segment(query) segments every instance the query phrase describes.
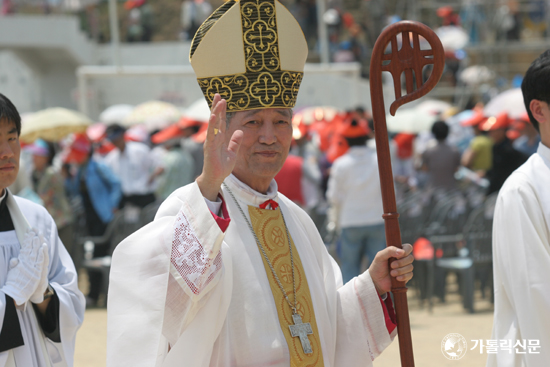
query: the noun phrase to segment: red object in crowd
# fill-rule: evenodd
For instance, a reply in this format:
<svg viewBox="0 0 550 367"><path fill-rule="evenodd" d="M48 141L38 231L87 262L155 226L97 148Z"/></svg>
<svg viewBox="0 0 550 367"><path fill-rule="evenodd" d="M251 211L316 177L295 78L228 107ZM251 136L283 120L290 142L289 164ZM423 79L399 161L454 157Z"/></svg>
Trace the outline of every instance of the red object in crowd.
<svg viewBox="0 0 550 367"><path fill-rule="evenodd" d="M490 131L500 129L507 129L510 125L511 121L507 113L503 112L501 113L495 117L490 117L481 125L480 126L481 130L486 131Z"/></svg>
<svg viewBox="0 0 550 367"><path fill-rule="evenodd" d="M436 13L438 17L443 18L442 26L459 26L460 24L460 18L458 14L454 12L454 9L450 6L444 6L437 9Z"/></svg>
<svg viewBox="0 0 550 367"><path fill-rule="evenodd" d="M525 130L526 127L529 122L527 122L521 119L518 119L511 123L511 127L510 128L506 133L507 137L511 140L514 140L518 138L522 135L522 131Z"/></svg>
<svg viewBox="0 0 550 367"><path fill-rule="evenodd" d="M342 15L342 20L344 27L349 29L350 28L356 23L352 14L348 12L347 12Z"/></svg>
<svg viewBox="0 0 550 367"><path fill-rule="evenodd" d="M62 159L64 163L81 164L87 159L90 153L91 147L91 143L85 133L79 133L72 136L70 141L68 142L68 146L64 150Z"/></svg>
<svg viewBox="0 0 550 367"><path fill-rule="evenodd" d="M146 0L129 0L125 2L124 7L126 10L130 10L136 8L138 8L145 4Z"/></svg>
<svg viewBox="0 0 550 367"><path fill-rule="evenodd" d="M338 158L343 155L349 150L349 146L345 138L338 134L332 135L330 146L327 151L326 156L327 154L327 159L331 164Z"/></svg>
<svg viewBox="0 0 550 367"><path fill-rule="evenodd" d="M397 156L401 159L407 159L412 157L413 153L413 143L415 138L414 134L403 133L399 133L393 139L397 146Z"/></svg>
<svg viewBox="0 0 550 367"><path fill-rule="evenodd" d="M330 148L332 137L336 132L340 125L343 121L343 115L338 114L330 121L319 121L312 124L309 130L318 134L319 140L319 148L322 152L326 152Z"/></svg>
<svg viewBox="0 0 550 367"><path fill-rule="evenodd" d="M104 140L96 144L94 144L94 151L98 153L103 156L107 155L109 153L116 148L111 142L107 140Z"/></svg>
<svg viewBox="0 0 550 367"><path fill-rule="evenodd" d="M178 125L179 124L173 124L155 134L151 137L151 140L153 144L161 144L169 140L174 139L179 137L183 137L183 132Z"/></svg>
<svg viewBox="0 0 550 367"><path fill-rule="evenodd" d="M488 118L484 115L482 111L475 111L473 115L469 118L461 122L461 126L466 126L464 127L471 126L481 126Z"/></svg>
<svg viewBox="0 0 550 367"><path fill-rule="evenodd" d="M278 187L278 191L294 202L304 206L304 204L301 181L303 169L303 158L293 155L288 155L281 169L275 177Z"/></svg>
<svg viewBox="0 0 550 367"><path fill-rule="evenodd" d="M415 260L429 260L433 259L434 255L434 249L430 241L424 237L420 237L414 242L413 247L413 255Z"/></svg>
<svg viewBox="0 0 550 367"><path fill-rule="evenodd" d="M355 138L365 136L367 136L371 131L366 120L362 119L354 119L349 115L340 126L337 131L338 134L344 137L349 138Z"/></svg>
<svg viewBox="0 0 550 367"><path fill-rule="evenodd" d="M172 139L181 138L184 136L184 129L204 124L200 121L196 120L185 117L182 117L178 122L169 126L155 134L151 138L152 143L156 144L160 144ZM204 138L205 140L206 134L204 134ZM204 129L204 133L206 132Z"/></svg>

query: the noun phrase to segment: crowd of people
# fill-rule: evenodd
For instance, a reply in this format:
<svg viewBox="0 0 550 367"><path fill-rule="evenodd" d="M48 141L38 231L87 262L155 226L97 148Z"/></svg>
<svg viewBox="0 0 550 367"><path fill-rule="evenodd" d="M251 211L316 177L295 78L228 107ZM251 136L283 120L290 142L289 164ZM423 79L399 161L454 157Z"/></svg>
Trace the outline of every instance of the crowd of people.
<svg viewBox="0 0 550 367"><path fill-rule="evenodd" d="M118 124L111 124L101 137L92 140L85 134L74 134L58 143L38 140L22 149L28 178L21 174L12 191L43 204L55 220L62 241L73 256L82 257L82 250L74 247L79 237L103 235L116 212L124 208L143 209L149 205L157 205L178 188L194 181L201 173L204 158L202 148L205 136L204 122L183 118L178 123L139 139L126 132L126 128ZM372 260L376 252L385 247L380 190L371 115L363 108L330 115L320 108L314 113L315 121L302 122L303 113L298 109L293 119L294 137L289 157L276 177L280 192L306 210L328 243L331 235L338 233L338 253L346 280L359 274L362 256ZM435 122L431 130L414 134L404 132L391 134L392 162L398 195L419 190L450 192L458 190L457 172L461 166L472 171L479 180L488 179L487 195L498 191L508 176L536 151L540 138L528 120L528 115L513 120L505 112L497 116L485 116L479 104L466 118L457 123L447 111L443 111L440 120ZM92 305L97 302L99 280L92 280L93 285L89 301ZM76 207L81 210L83 226L77 226L78 219L73 213ZM98 247L94 256L106 256L107 245ZM450 133L461 137L448 139ZM81 264L81 258L75 258L75 264ZM445 114L450 122L443 121Z"/></svg>
<svg viewBox="0 0 550 367"><path fill-rule="evenodd" d="M103 236L118 211L138 212L149 206L156 207L178 188L194 181L202 171L204 156L205 122L183 118L165 129L137 139L120 124L111 124L100 137L92 140L85 134L74 134L56 144L39 139L23 148L23 160L27 166L12 187L13 192L43 204L56 222L60 238L78 267L82 262L83 250L79 239L88 236ZM313 109L314 121L303 122L304 110L298 110L293 117L293 141L288 158L275 178L279 191L301 207L309 214L327 243L335 243L337 256L346 282L362 272L385 245L382 204L372 118L364 108L359 107L353 110L332 114L321 108ZM528 120L527 114L512 120L505 111L497 116L484 116L482 105L478 106L457 123L449 111L439 111L440 116L429 131L413 134L404 132L391 134L392 162L398 197L419 191L446 193L458 191L460 182L457 178L458 168L467 169L478 183L488 179L487 195L498 191L510 174L534 152L541 139ZM90 288L87 301L89 306L97 305L102 280L99 272L89 272ZM93 257L109 256L111 249L109 242L94 247Z"/></svg>

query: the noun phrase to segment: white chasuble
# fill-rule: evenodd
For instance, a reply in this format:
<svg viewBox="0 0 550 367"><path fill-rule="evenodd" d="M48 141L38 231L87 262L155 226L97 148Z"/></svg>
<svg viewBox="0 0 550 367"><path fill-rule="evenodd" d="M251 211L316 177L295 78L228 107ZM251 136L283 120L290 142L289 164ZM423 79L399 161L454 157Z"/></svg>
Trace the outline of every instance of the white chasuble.
<svg viewBox="0 0 550 367"><path fill-rule="evenodd" d="M154 221L124 240L115 250L111 270L108 304L108 332L107 363L109 367L131 366L240 367L290 366L292 358L278 312L278 300L274 294L259 250L248 224L225 188L220 192L228 208L223 217L232 219L224 233L214 219L196 183L192 183L174 192L161 206ZM300 273L307 281L311 302L310 324L316 324L318 340L309 335L312 346L317 343L324 366L371 366L373 361L389 344L397 332L388 333L380 300L368 271L343 286L340 269L329 254L312 221L303 210L277 192L275 180L266 195L254 191L231 175L225 181L249 220L248 206L256 207L270 199L279 203L302 266Z"/></svg>
<svg viewBox="0 0 550 367"><path fill-rule="evenodd" d="M49 282L59 299L59 334L61 342L55 342L45 336L37 320L34 309L30 303L15 308L20 327L20 331L12 331L13 334L21 333L24 344L0 353L0 367L10 367L14 366L23 367L42 367L73 366L74 352L76 333L83 321L85 306L85 301L84 297L77 287L77 276L72 260L58 236L54 220L43 207L24 199L13 196L8 190L7 205L15 230L6 232L0 232L0 287L5 283L10 259L18 256L20 251L20 244L28 227L36 228L43 236L48 247L50 261L48 275ZM2 329L5 315L7 296L0 291L0 329Z"/></svg>
<svg viewBox="0 0 550 367"><path fill-rule="evenodd" d="M550 149L540 142L537 152L533 155L506 180L498 195L493 224L493 263L495 298L494 323L491 339L504 340L508 344L510 339L513 344L511 354L506 350L488 356L488 367L545 367L549 365L550 357L550 279L549 273L550 265Z"/></svg>

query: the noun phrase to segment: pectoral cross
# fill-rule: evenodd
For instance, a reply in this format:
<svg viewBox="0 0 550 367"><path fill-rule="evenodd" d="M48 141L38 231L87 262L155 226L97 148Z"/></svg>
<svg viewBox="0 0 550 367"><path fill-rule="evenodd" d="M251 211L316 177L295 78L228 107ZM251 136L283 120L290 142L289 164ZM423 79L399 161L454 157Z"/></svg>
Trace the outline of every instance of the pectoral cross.
<svg viewBox="0 0 550 367"><path fill-rule="evenodd" d="M295 325L289 325L290 331L292 337L299 337L302 345L303 350L305 354L309 354L313 353L313 351L307 335L314 334L310 323L302 323L302 320L299 314L296 313L292 315L292 317Z"/></svg>

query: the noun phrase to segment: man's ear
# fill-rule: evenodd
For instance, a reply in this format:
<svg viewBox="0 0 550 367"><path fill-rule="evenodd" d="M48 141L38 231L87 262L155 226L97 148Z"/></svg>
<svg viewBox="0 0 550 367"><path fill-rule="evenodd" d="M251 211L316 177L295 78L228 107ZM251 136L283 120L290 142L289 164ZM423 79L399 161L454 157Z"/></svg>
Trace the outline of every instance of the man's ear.
<svg viewBox="0 0 550 367"><path fill-rule="evenodd" d="M549 121L546 121L546 118L544 113L544 109L548 109L548 105L546 103L539 100L534 99L530 102L529 106L531 113L535 119L539 122L539 124L549 123Z"/></svg>

